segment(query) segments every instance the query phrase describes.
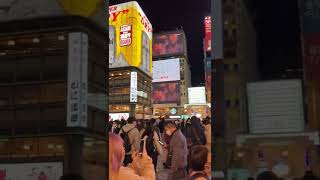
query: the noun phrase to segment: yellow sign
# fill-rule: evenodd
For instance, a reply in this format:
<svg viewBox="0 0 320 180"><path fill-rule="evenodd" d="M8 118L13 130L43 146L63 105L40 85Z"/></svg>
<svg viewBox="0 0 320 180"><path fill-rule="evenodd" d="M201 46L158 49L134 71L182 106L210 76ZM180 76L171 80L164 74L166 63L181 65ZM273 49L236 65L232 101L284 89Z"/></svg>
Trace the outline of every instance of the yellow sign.
<svg viewBox="0 0 320 180"><path fill-rule="evenodd" d="M139 68L151 76L152 70L152 26L137 2L133 1L129 2L120 4L109 7L109 68L125 67L130 66L138 67Z"/></svg>
<svg viewBox="0 0 320 180"><path fill-rule="evenodd" d="M82 1L76 0L58 0L58 1L63 8L66 13L69 14L74 15L78 15L84 17L89 17L95 15L102 5L103 1L104 0L80 0Z"/></svg>

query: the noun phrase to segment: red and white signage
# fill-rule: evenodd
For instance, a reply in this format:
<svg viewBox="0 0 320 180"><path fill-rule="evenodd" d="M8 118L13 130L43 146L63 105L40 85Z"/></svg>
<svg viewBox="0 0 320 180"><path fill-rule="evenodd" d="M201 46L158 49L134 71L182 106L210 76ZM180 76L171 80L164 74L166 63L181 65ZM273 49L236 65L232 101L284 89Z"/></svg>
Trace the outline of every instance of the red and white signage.
<svg viewBox="0 0 320 180"><path fill-rule="evenodd" d="M206 16L205 19L204 23L205 29L205 51L211 51L211 18L210 16Z"/></svg>
<svg viewBox="0 0 320 180"><path fill-rule="evenodd" d="M120 46L126 46L131 45L132 41L132 26L130 25L123 25L122 27L121 25L120 32Z"/></svg>

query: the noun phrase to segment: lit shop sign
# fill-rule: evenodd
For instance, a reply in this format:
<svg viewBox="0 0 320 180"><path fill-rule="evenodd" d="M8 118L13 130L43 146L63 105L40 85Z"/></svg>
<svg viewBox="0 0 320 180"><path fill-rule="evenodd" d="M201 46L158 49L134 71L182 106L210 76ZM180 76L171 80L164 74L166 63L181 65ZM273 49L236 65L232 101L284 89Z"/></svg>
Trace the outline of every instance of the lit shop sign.
<svg viewBox="0 0 320 180"><path fill-rule="evenodd" d="M175 108L171 108L170 111L171 114L174 115L177 113L177 109Z"/></svg>
<svg viewBox="0 0 320 180"><path fill-rule="evenodd" d="M137 91L137 95L141 97L148 98L148 94L142 91Z"/></svg>
<svg viewBox="0 0 320 180"><path fill-rule="evenodd" d="M120 46L127 46L131 44L132 40L132 35L131 37L132 31L132 26L130 25L123 25L125 26L121 26L120 31Z"/></svg>
<svg viewBox="0 0 320 180"><path fill-rule="evenodd" d="M137 88L137 72L131 72L130 90L130 102L135 102L133 103L137 102L137 97L138 93Z"/></svg>
<svg viewBox="0 0 320 180"><path fill-rule="evenodd" d="M170 119L179 119L181 117L179 116L169 116Z"/></svg>

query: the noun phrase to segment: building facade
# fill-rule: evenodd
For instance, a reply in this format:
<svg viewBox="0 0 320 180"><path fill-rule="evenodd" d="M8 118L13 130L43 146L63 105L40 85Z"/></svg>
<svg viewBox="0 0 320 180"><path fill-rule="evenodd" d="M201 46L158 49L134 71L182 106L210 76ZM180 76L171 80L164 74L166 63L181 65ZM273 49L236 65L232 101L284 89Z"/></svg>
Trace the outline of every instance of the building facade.
<svg viewBox="0 0 320 180"><path fill-rule="evenodd" d="M0 152L1 166L6 168L7 164L19 165L19 163L49 163L53 162L60 163L64 173L72 172L81 174L88 179L97 179L91 175L93 171L96 176L105 177L106 161L105 122L106 110L93 101L89 106L85 97L102 95L106 102L106 92L107 82L105 76L107 69L105 58L107 56L104 38L107 34L105 30L86 18L70 16L62 16L60 17L48 17L23 20L15 20L7 22L1 22L0 39L1 62L0 69L0 125L1 129ZM79 70L79 74L71 70L71 54L79 56L73 60L79 60L87 63L81 65L83 72ZM71 81L71 77L78 79L82 76L81 85L76 81ZM81 35L82 39L73 39L74 35ZM79 105L78 97L83 100ZM79 49L79 43L84 45Z"/></svg>
<svg viewBox="0 0 320 180"><path fill-rule="evenodd" d="M185 33L181 30L176 31L172 31L155 34L154 38L153 49L153 59L154 63L153 70L153 93L152 97L153 105L153 116L157 118L159 117L172 118L181 118L181 116L187 114L187 110L185 106L188 102L188 89L191 85L191 73L189 63L187 56L187 46ZM161 63L164 62L171 63L176 62L173 66L169 67L166 63ZM172 93L167 94L166 90L172 87ZM164 44L167 40L169 45ZM175 97L168 97L173 95Z"/></svg>
<svg viewBox="0 0 320 180"><path fill-rule="evenodd" d="M152 66L152 26L138 3L134 1L116 4L109 7L109 72L108 78L110 82L109 85L109 104L108 108L110 113L109 120L126 119L130 116L136 117L138 119L146 119L151 118L152 113L151 104ZM121 116L113 116L117 114Z"/></svg>

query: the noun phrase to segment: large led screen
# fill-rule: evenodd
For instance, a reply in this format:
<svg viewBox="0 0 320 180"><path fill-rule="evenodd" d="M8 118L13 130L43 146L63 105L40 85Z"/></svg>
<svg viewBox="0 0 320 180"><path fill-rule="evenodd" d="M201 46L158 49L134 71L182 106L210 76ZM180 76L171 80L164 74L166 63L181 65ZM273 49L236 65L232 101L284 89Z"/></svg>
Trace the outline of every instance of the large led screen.
<svg viewBox="0 0 320 180"><path fill-rule="evenodd" d="M153 82L159 82L172 81L176 81L180 80L180 59L176 58L174 59L163 60L155 61L153 63Z"/></svg>
<svg viewBox="0 0 320 180"><path fill-rule="evenodd" d="M154 104L173 103L180 103L180 86L179 82L163 82L161 83L153 83L152 99L153 99Z"/></svg>
<svg viewBox="0 0 320 180"><path fill-rule="evenodd" d="M206 96L205 87L194 87L192 88L188 88L188 98L189 104L202 104L206 103Z"/></svg>
<svg viewBox="0 0 320 180"><path fill-rule="evenodd" d="M133 66L139 68L151 76L152 68L152 26L150 22L145 15L138 3L134 1L129 2L115 5L109 7L109 68L113 68Z"/></svg>
<svg viewBox="0 0 320 180"><path fill-rule="evenodd" d="M167 56L174 55L186 55L186 39L184 33L180 32L178 32L174 33L160 34L154 35L153 44L153 57Z"/></svg>

